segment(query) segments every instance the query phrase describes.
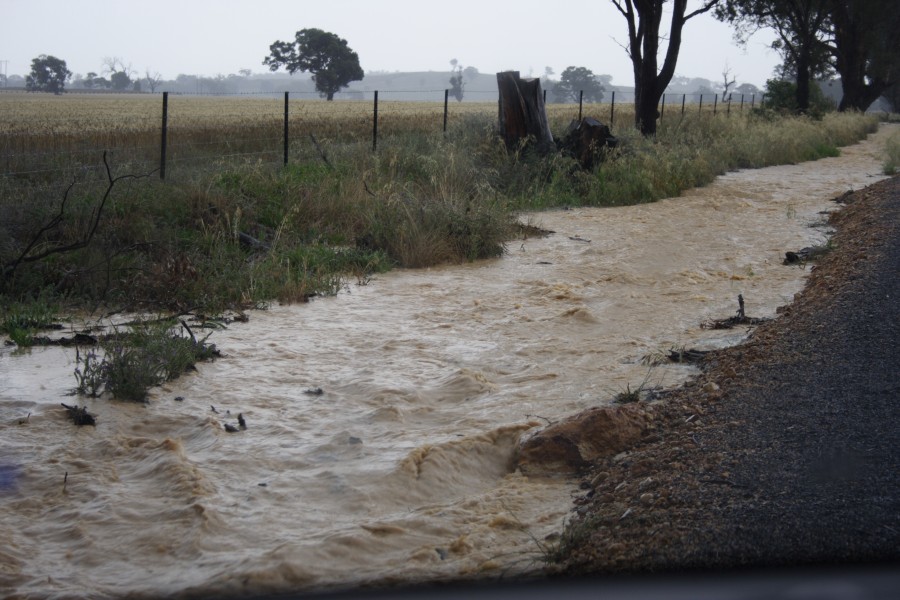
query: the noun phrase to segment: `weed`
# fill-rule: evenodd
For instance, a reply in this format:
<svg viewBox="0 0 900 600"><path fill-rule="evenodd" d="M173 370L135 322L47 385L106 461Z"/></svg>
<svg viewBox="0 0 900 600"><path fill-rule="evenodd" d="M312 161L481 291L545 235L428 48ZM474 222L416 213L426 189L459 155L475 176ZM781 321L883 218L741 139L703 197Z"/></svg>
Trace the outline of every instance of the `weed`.
<svg viewBox="0 0 900 600"><path fill-rule="evenodd" d="M900 166L900 132L896 132L887 141L885 150L886 156L883 168L884 174L891 176L896 175Z"/></svg>
<svg viewBox="0 0 900 600"><path fill-rule="evenodd" d="M57 307L47 299L44 293L35 298L29 298L19 302L1 303L0 305L0 334L7 334L14 343L20 347L26 347L32 345L35 332L53 327L57 317Z"/></svg>
<svg viewBox="0 0 900 600"><path fill-rule="evenodd" d="M209 334L198 340L188 328L185 336L184 327L176 333L174 324L170 321L140 322L133 325L130 331L124 333L118 332L106 337L101 344L103 358L95 351L76 352L76 393L95 397L108 391L114 398L140 402L145 401L150 388L176 378L186 371L193 369L196 362L211 359L219 355L215 345L206 343Z"/></svg>
<svg viewBox="0 0 900 600"><path fill-rule="evenodd" d="M650 391L652 386L648 386L653 369L652 365L648 369L647 373L642 382L634 389L630 388L630 383L626 384L625 389L620 391L613 396L613 402L621 404L635 403L643 399Z"/></svg>
<svg viewBox="0 0 900 600"><path fill-rule="evenodd" d="M81 349L76 347L76 366L74 374L76 381L75 393L91 397L96 397L101 394L104 386L104 363L100 355L92 348L85 351L83 355Z"/></svg>

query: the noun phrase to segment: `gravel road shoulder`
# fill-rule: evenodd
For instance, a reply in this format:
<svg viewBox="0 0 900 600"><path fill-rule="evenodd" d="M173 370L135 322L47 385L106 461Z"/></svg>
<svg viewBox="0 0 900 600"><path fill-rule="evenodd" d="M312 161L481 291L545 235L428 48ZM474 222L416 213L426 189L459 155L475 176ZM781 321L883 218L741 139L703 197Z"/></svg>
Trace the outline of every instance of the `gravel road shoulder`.
<svg viewBox="0 0 900 600"><path fill-rule="evenodd" d="M650 408L655 416L653 431L631 451L594 463L584 482L576 517L563 536L561 570L567 574L660 572L747 567L896 564L900 558L900 250L900 178L894 177L843 197L846 206L830 216L837 230L829 251L813 268L805 290L774 320L758 326L744 344L707 355L701 376Z"/></svg>

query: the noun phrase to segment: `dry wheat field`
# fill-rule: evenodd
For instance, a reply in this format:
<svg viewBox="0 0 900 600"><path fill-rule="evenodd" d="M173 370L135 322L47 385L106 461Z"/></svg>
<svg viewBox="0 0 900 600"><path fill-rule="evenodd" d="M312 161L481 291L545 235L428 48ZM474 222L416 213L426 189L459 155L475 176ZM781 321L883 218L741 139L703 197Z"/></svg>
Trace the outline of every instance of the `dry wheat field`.
<svg viewBox="0 0 900 600"><path fill-rule="evenodd" d="M0 93L0 170L4 176L59 177L85 165L96 165L105 150L117 164L156 166L160 160L163 119L163 95L137 94L68 93L61 95L23 93ZM166 113L167 161L205 163L230 159L276 162L283 159L284 147L285 104L283 95L195 96L170 94ZM375 131L375 104L370 100L327 101L291 98L288 102L288 126L292 156L303 156L297 145L310 146L311 134L319 144L372 144ZM442 102L380 101L377 106L377 143L388 143L392 136L441 134L444 130L445 107ZM446 109L447 132L470 126L489 127L496 117L496 102L451 102ZM548 105L548 115L555 130L561 129L580 112L577 104ZM616 107L616 119L628 119L629 106ZM609 114L609 105L596 107L595 113Z"/></svg>

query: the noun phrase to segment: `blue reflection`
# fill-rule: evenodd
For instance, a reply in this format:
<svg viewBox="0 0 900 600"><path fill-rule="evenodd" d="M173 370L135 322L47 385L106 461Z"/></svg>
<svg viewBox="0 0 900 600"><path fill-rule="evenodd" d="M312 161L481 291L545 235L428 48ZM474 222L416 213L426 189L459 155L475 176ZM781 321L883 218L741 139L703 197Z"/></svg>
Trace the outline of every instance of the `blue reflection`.
<svg viewBox="0 0 900 600"><path fill-rule="evenodd" d="M18 465L0 463L0 494L14 489L18 478L20 474L20 469Z"/></svg>

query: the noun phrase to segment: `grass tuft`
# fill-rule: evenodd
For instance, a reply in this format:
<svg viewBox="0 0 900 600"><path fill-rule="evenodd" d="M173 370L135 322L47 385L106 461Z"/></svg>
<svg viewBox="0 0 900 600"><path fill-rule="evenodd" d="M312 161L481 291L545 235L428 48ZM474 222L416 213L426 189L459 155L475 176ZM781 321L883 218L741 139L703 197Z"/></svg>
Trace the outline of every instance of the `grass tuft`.
<svg viewBox="0 0 900 600"><path fill-rule="evenodd" d="M107 392L118 399L144 403L151 388L176 378L185 372L194 369L197 362L211 359L219 355L215 345L207 343L208 335L198 340L190 331L185 335L184 327L180 328L170 321L136 322L129 331L108 336L101 344L102 354L92 349L82 353L80 349L76 351L75 393L95 397Z"/></svg>
<svg viewBox="0 0 900 600"><path fill-rule="evenodd" d="M212 169L190 171L174 168L169 182L121 179L105 206L103 217L90 245L7 270L22 254L83 239L106 183L78 169L57 182L25 177L0 179L0 298L4 305L33 302L35 290L52 290L47 301L93 307L216 314L228 309L261 306L271 301L302 302L316 296L336 294L352 282L363 283L392 268L414 268L500 257L519 229L518 216L523 211L578 205L613 206L654 201L706 183L730 169L760 167L836 155L840 146L856 142L878 126L874 117L830 114L819 120L761 114L666 114L654 139L643 138L628 124L633 116L624 106L616 111L618 145L594 171L584 171L562 154L538 157L525 148L509 153L494 131L494 111L469 112L456 118L446 134L435 132L428 114L410 112L387 117L375 153L365 132L338 128L329 135L317 131L315 144L298 134L288 167L253 159L218 160ZM49 131L18 131L13 151L21 169L28 169L26 146L66 142ZM114 136L88 128L81 132L85 147L100 147L102 142L128 143L131 133L124 128ZM560 134L575 115L570 105L551 105L548 110L552 129ZM215 133L213 126L201 127L200 103L195 103L197 129L186 128L182 134L198 145ZM9 323L3 330L24 342L28 329ZM138 168L125 161L115 164L116 174Z"/></svg>

